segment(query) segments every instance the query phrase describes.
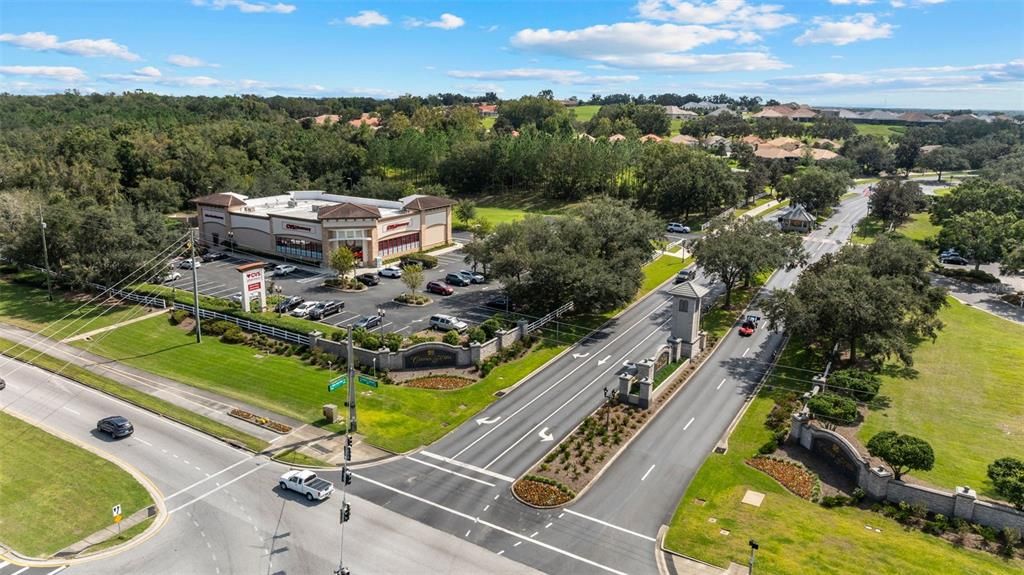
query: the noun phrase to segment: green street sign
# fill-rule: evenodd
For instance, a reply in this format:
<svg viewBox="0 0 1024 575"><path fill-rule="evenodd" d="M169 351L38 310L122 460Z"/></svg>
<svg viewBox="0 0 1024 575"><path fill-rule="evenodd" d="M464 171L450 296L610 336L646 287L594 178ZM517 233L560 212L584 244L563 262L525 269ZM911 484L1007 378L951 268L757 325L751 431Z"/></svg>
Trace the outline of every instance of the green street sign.
<svg viewBox="0 0 1024 575"><path fill-rule="evenodd" d="M346 385L347 383L347 375L343 375L329 382L327 389L330 393Z"/></svg>
<svg viewBox="0 0 1024 575"><path fill-rule="evenodd" d="M375 379L368 376L363 375L359 375L357 379L358 383L360 383L374 388L378 388L378 381Z"/></svg>

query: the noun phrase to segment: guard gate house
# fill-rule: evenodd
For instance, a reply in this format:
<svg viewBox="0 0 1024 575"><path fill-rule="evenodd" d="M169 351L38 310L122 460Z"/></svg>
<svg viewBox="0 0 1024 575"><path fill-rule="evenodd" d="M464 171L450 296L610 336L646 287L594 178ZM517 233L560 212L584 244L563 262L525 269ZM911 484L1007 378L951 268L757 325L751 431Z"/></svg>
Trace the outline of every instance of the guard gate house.
<svg viewBox="0 0 1024 575"><path fill-rule="evenodd" d="M207 246L234 246L239 249L327 268L331 251L345 245L354 253L361 267L379 267L383 260L448 244L452 241L452 200L438 196L412 195L393 201L332 194L322 191L292 191L281 195L259 198L251 198L233 193L220 193L193 199L197 207L200 238Z"/></svg>

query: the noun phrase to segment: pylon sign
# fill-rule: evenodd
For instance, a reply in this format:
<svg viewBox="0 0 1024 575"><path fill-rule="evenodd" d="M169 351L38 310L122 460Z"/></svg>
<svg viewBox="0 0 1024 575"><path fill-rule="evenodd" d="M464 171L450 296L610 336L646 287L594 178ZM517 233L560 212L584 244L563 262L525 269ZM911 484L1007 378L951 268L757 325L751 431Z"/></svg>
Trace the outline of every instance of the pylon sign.
<svg viewBox="0 0 1024 575"><path fill-rule="evenodd" d="M236 269L240 274L242 285L242 300L241 304L244 311L248 312L252 311L257 312L261 312L266 311L266 290L265 271L261 262L255 262L236 267Z"/></svg>

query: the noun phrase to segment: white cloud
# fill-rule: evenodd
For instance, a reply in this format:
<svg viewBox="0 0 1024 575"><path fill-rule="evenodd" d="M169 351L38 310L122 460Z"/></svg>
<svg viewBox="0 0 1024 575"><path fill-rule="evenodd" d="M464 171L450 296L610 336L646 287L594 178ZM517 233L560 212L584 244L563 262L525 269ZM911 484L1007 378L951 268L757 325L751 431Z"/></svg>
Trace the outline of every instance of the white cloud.
<svg viewBox="0 0 1024 575"><path fill-rule="evenodd" d="M488 32L493 32L498 30L500 26L496 25L491 25L489 26L481 26L480 28L485 31Z"/></svg>
<svg viewBox="0 0 1024 575"><path fill-rule="evenodd" d="M0 74L4 75L37 77L58 80L69 83L85 81L87 78L86 74L80 69L76 67L64 66L26 66L15 65L11 66L0 66Z"/></svg>
<svg viewBox="0 0 1024 575"><path fill-rule="evenodd" d="M911 7L917 8L925 6L936 5L944 3L947 0L891 0L890 5L894 8L902 8L910 6Z"/></svg>
<svg viewBox="0 0 1024 575"><path fill-rule="evenodd" d="M889 91L925 90L934 91L960 91L989 88L996 84L1024 83L1024 58L1003 63L973 65L883 69L860 73L839 73L835 72L781 77L767 80L758 84L761 89L797 94L822 93L832 94Z"/></svg>
<svg viewBox="0 0 1024 575"><path fill-rule="evenodd" d="M718 54L644 54L633 56L622 56L610 55L602 56L600 60L610 65L621 68L648 69L681 72L716 72L772 70L783 69L790 66L764 52L737 52Z"/></svg>
<svg viewBox="0 0 1024 575"><path fill-rule="evenodd" d="M141 60L139 56L129 51L127 47L117 43L110 39L76 39L61 42L57 36L43 32L29 32L18 35L8 33L0 34L0 42L6 43L33 51L49 51L72 55L91 57L111 57L129 61Z"/></svg>
<svg viewBox="0 0 1024 575"><path fill-rule="evenodd" d="M162 76L161 70L151 66L147 66L134 70L133 73L137 75L154 78L158 78Z"/></svg>
<svg viewBox="0 0 1024 575"><path fill-rule="evenodd" d="M345 17L344 22L350 25L367 28L374 26L382 26L390 24L390 20L385 16L377 11L369 10L364 10L355 16ZM335 20L331 23L337 23Z"/></svg>
<svg viewBox="0 0 1024 575"><path fill-rule="evenodd" d="M196 57L178 54L167 56L166 60L168 63L178 67L190 68L199 67L210 67L215 68L220 67L219 64L210 63Z"/></svg>
<svg viewBox="0 0 1024 575"><path fill-rule="evenodd" d="M770 4L748 5L745 0L715 0L711 2L701 1L665 0L639 0L635 9L642 18L691 24L720 25L727 27L760 29L767 30L780 28L798 22L797 18L789 14L781 13L783 6Z"/></svg>
<svg viewBox="0 0 1024 575"><path fill-rule="evenodd" d="M601 75L591 76L575 70L536 68L515 68L494 70L476 71L454 70L448 72L448 76L455 78L490 81L541 81L559 84L588 85L615 83L625 83L637 81L640 77L633 75Z"/></svg>
<svg viewBox="0 0 1024 575"><path fill-rule="evenodd" d="M504 86L492 83L472 83L470 84L458 84L454 86L455 89L464 94L471 95L483 95L489 92L492 92L498 94L505 92Z"/></svg>
<svg viewBox="0 0 1024 575"><path fill-rule="evenodd" d="M203 7L209 7L216 10L222 10L229 7L237 8L241 13L266 13L289 14L295 11L297 7L291 4L263 2L250 2L243 0L192 0L192 5Z"/></svg>
<svg viewBox="0 0 1024 575"><path fill-rule="evenodd" d="M794 41L798 44L815 43L825 43L840 46L860 41L889 38L895 28L893 25L879 22L873 14L860 13L853 16L849 16L837 21L822 17L816 17L813 21L813 27L808 29Z"/></svg>
<svg viewBox="0 0 1024 575"><path fill-rule="evenodd" d="M869 5L874 3L874 0L829 0L830 3L834 5Z"/></svg>
<svg viewBox="0 0 1024 575"><path fill-rule="evenodd" d="M450 30L460 28L466 23L463 19L453 14L443 12L437 21L426 21L408 17L405 21L405 25L410 28L423 27L429 27Z"/></svg>

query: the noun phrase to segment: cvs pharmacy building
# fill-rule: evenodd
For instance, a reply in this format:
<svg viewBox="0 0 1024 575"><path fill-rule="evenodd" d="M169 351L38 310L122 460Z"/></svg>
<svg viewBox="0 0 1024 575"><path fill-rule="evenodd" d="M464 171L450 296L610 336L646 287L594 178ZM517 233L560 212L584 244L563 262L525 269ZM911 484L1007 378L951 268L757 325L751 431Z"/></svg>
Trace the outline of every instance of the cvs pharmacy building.
<svg viewBox="0 0 1024 575"><path fill-rule="evenodd" d="M191 200L197 205L200 238L208 246L233 246L243 250L301 262L326 268L331 251L341 246L349 247L363 267L379 267L384 260L450 243L452 239L451 225L453 200L441 197L414 195L392 201L330 194L322 191L292 191L281 195L252 199L235 193L219 193Z"/></svg>

